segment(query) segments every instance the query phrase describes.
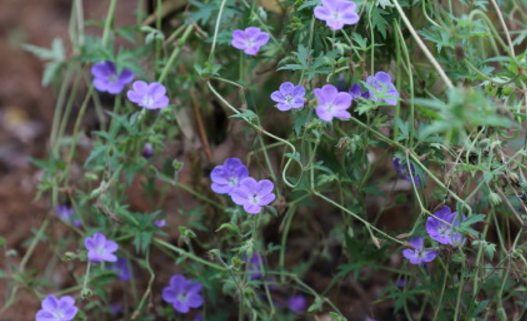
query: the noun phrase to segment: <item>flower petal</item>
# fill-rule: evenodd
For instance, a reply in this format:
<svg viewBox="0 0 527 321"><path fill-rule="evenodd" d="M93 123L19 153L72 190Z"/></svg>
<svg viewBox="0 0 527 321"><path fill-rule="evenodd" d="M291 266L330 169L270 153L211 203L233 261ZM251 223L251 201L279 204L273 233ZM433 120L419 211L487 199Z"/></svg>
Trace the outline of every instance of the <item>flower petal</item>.
<svg viewBox="0 0 527 321"><path fill-rule="evenodd" d="M243 205L247 203L248 202L249 194L247 190L243 188L240 187L233 189L230 194L232 201L238 205Z"/></svg>
<svg viewBox="0 0 527 321"><path fill-rule="evenodd" d="M415 238L408 242L415 248L418 249L422 249L424 246L424 240L420 237L416 237L418 238Z"/></svg>
<svg viewBox="0 0 527 321"><path fill-rule="evenodd" d="M316 108L315 111L317 115L321 120L329 122L332 121L333 117L333 115L328 112L327 111L323 106L320 106Z"/></svg>
<svg viewBox="0 0 527 321"><path fill-rule="evenodd" d="M276 197L274 193L270 193L272 194L268 194L262 198L261 198L259 203L257 204L260 206L266 206L270 204L274 201Z"/></svg>
<svg viewBox="0 0 527 321"><path fill-rule="evenodd" d="M261 210L261 206L251 203L245 203L243 206L245 211L248 213L253 214L258 214Z"/></svg>
<svg viewBox="0 0 527 321"><path fill-rule="evenodd" d="M142 81L135 81L132 86L134 91L135 91L138 95L143 96L148 93L148 85L146 82Z"/></svg>
<svg viewBox="0 0 527 321"><path fill-rule="evenodd" d="M274 184L269 180L265 179L264 180L260 180L257 184L255 193L256 192L259 196L263 196L268 194L272 192L274 188Z"/></svg>
<svg viewBox="0 0 527 321"><path fill-rule="evenodd" d="M323 6L317 6L314 10L314 16L318 19L324 21L328 20L330 17L330 13L327 7Z"/></svg>
<svg viewBox="0 0 527 321"><path fill-rule="evenodd" d="M258 188L257 182L254 178L250 177L246 177L248 178L244 178L240 183L240 187L246 190L251 193L256 193L257 191L257 186Z"/></svg>
<svg viewBox="0 0 527 321"><path fill-rule="evenodd" d="M59 306L59 301L56 297L55 295L49 295L42 301L41 305L44 310L51 311L56 310Z"/></svg>

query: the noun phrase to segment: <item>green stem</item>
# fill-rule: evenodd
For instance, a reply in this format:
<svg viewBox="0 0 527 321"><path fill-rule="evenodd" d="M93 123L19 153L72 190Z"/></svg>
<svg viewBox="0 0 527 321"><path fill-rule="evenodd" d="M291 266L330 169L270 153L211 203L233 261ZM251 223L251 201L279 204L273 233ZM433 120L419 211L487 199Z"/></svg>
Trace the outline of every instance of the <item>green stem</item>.
<svg viewBox="0 0 527 321"><path fill-rule="evenodd" d="M102 47L106 47L107 44L109 39L110 31L114 16L117 0L111 0L106 19L103 32L102 41Z"/></svg>
<svg viewBox="0 0 527 321"><path fill-rule="evenodd" d="M189 252L184 251L184 250L177 247L160 239L154 237L153 241L154 243L164 247L173 251L192 260L220 271L226 272L229 270L228 269L214 263L205 260Z"/></svg>
<svg viewBox="0 0 527 321"><path fill-rule="evenodd" d="M176 59L179 55L181 51L184 44L185 44L189 37L193 29L193 25L189 25L185 30L185 31L181 38L176 46L162 72L158 80L159 83L163 83L170 70Z"/></svg>

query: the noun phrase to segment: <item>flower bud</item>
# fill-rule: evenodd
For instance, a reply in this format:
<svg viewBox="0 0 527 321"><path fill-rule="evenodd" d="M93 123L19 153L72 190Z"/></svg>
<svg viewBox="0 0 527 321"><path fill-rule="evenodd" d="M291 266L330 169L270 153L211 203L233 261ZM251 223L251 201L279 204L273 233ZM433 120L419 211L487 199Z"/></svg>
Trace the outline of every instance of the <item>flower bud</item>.
<svg viewBox="0 0 527 321"><path fill-rule="evenodd" d="M489 198L490 203L494 205L495 206L499 206L497 205L501 204L502 200L501 196L498 194L490 191Z"/></svg>
<svg viewBox="0 0 527 321"><path fill-rule="evenodd" d="M144 145L142 153L142 156L146 158L149 158L153 156L153 146L149 143L148 143Z"/></svg>
<svg viewBox="0 0 527 321"><path fill-rule="evenodd" d="M511 172L509 174L509 179L515 184L519 184L519 177L517 173Z"/></svg>
<svg viewBox="0 0 527 321"><path fill-rule="evenodd" d="M502 95L507 96L509 96L512 92L512 87L506 87L502 89Z"/></svg>

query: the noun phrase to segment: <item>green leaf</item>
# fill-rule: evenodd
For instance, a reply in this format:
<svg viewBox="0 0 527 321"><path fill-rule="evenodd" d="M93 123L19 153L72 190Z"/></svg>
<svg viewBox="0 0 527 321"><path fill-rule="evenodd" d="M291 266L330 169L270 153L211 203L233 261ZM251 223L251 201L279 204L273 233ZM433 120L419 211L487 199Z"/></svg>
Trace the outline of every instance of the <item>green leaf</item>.
<svg viewBox="0 0 527 321"><path fill-rule="evenodd" d="M243 109L243 110L244 111L239 114L235 114L230 116L230 118L247 118L249 121L257 118L257 117L256 113L251 110L247 109Z"/></svg>
<svg viewBox="0 0 527 321"><path fill-rule="evenodd" d="M387 27L388 23L386 19L382 16L389 14L386 11L379 8L373 8L371 14L371 22L375 30L376 29L384 37L382 38L386 38L387 32Z"/></svg>

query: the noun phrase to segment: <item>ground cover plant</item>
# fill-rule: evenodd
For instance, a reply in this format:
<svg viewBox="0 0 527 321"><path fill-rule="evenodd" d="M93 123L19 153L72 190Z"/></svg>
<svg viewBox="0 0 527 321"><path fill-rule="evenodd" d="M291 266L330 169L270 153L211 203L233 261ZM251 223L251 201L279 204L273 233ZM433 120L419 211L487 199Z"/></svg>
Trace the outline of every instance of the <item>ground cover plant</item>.
<svg viewBox="0 0 527 321"><path fill-rule="evenodd" d="M8 280L6 310L13 306L21 295L35 295L42 305L33 307L36 321L112 320L524 320L527 303L525 283L526 157L527 83L525 46L527 6L519 1L331 0L240 1L234 0L137 2L136 25L115 26L116 0L109 0L107 15L100 20L85 21L82 0L72 2L69 39L56 39L48 49L27 44L25 48L46 62L42 85L55 87L57 99L47 158L32 158L33 165L41 169L38 197L49 201L49 213L27 241L20 256L2 239L6 260L0 276ZM86 28L97 28L97 37L86 33Z"/></svg>

